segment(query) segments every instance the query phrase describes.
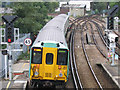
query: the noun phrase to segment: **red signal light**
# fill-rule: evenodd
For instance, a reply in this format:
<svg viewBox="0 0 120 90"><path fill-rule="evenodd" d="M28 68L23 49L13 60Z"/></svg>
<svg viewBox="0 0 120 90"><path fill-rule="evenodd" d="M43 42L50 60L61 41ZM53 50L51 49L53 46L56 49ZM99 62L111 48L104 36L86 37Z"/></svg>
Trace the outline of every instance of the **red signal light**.
<svg viewBox="0 0 120 90"><path fill-rule="evenodd" d="M11 41L11 39L8 39L9 44Z"/></svg>

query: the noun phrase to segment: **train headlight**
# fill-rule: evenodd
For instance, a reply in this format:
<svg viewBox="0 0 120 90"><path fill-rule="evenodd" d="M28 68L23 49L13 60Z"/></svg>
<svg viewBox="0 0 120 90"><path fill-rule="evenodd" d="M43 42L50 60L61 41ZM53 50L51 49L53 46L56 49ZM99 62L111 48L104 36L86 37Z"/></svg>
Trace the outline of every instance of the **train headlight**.
<svg viewBox="0 0 120 90"><path fill-rule="evenodd" d="M59 73L59 77L62 77L64 75L61 73Z"/></svg>
<svg viewBox="0 0 120 90"><path fill-rule="evenodd" d="M36 70L34 74L36 76L38 76L38 72Z"/></svg>
<svg viewBox="0 0 120 90"><path fill-rule="evenodd" d="M38 69L36 69L34 73L34 76L37 77L38 77L39 73L38 74Z"/></svg>

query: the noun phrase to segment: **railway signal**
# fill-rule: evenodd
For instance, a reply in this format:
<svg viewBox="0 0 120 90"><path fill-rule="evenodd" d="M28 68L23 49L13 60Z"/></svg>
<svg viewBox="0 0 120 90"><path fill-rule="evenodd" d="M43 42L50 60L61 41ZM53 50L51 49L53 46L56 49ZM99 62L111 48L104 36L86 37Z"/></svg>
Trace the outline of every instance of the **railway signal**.
<svg viewBox="0 0 120 90"><path fill-rule="evenodd" d="M107 20L107 29L112 30L114 29L114 16L116 13L116 11L117 13L119 9L118 5L116 5L111 9L109 10Z"/></svg>
<svg viewBox="0 0 120 90"><path fill-rule="evenodd" d="M6 39L4 40L9 43L15 42L14 41L14 22L17 18L17 16L13 16L8 15L4 16L1 18L6 22L5 35Z"/></svg>
<svg viewBox="0 0 120 90"><path fill-rule="evenodd" d="M113 8L108 11L108 16L106 22L107 20L106 28L105 32L106 31L107 40L109 45L107 46L109 46L109 50L108 57L111 56L111 58L109 58L109 61L112 61L111 66L114 66L115 65L114 61L115 57L114 58L115 53L116 43L118 40L118 36L111 32L113 30L117 30L116 26L117 28L116 24L117 25L115 22L114 15L118 12L119 8L118 5L115 5Z"/></svg>
<svg viewBox="0 0 120 90"><path fill-rule="evenodd" d="M109 30L113 30L114 28L114 17L108 17L108 28Z"/></svg>
<svg viewBox="0 0 120 90"><path fill-rule="evenodd" d="M0 30L4 31L4 34L5 40L1 43L3 44L7 44L8 46L7 45L8 49L7 47L8 54L6 55L7 58L7 55L8 55L9 65L9 80L12 80L12 52L10 52L14 50L15 51L24 51L21 49L12 49L11 46L13 44L20 44L19 42L16 42L16 38L19 39L19 29L18 28L14 28L14 23L17 18L16 14L15 16L5 15L7 16L2 16L2 18L4 21L5 23L6 21L6 26L5 30L4 28ZM7 65L7 59L6 57L5 62L5 68ZM0 38L4 37L2 36L4 35L1 36L0 37ZM5 69L6 73L7 71L7 69ZM6 79L7 77L7 73L6 74ZM23 45L21 44L21 48ZM6 54L6 52L3 53Z"/></svg>
<svg viewBox="0 0 120 90"><path fill-rule="evenodd" d="M110 9L108 13L108 17L112 17L118 12L119 8L119 7L120 6L116 5L111 9Z"/></svg>
<svg viewBox="0 0 120 90"><path fill-rule="evenodd" d="M11 26L6 26L6 42L7 42L9 43L14 42L14 28Z"/></svg>

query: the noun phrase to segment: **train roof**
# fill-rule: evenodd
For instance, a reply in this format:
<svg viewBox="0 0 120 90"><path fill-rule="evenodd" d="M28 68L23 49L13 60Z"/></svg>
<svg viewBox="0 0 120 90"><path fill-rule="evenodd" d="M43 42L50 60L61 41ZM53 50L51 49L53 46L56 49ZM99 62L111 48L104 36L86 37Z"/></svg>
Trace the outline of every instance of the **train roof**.
<svg viewBox="0 0 120 90"><path fill-rule="evenodd" d="M59 28L51 27L44 29L43 31L39 33L37 39L36 38L36 43L40 41L51 41L62 42L63 44L67 43L65 41L65 37L63 33L61 32ZM48 30L49 30L49 31L48 32Z"/></svg>
<svg viewBox="0 0 120 90"><path fill-rule="evenodd" d="M43 31L47 26L47 28L50 27L56 27L60 29L60 31L64 33L64 24L68 18L69 17L65 14L61 14L57 16L48 22L43 28Z"/></svg>
<svg viewBox="0 0 120 90"><path fill-rule="evenodd" d="M65 14L61 14L57 16L51 20L40 30L38 35L33 45L35 45L37 43L43 41L41 42L48 41L55 41L57 43L64 43L62 44L66 46L67 45L66 42L64 34L64 26L66 22L66 21L68 18L69 17Z"/></svg>

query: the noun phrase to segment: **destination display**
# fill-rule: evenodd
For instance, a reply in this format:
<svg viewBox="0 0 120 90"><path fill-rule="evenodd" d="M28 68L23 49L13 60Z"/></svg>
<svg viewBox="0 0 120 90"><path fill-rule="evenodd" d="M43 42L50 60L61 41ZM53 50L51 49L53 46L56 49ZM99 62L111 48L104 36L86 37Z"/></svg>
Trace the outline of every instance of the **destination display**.
<svg viewBox="0 0 120 90"><path fill-rule="evenodd" d="M34 51L39 51L40 53L41 49L34 49Z"/></svg>

